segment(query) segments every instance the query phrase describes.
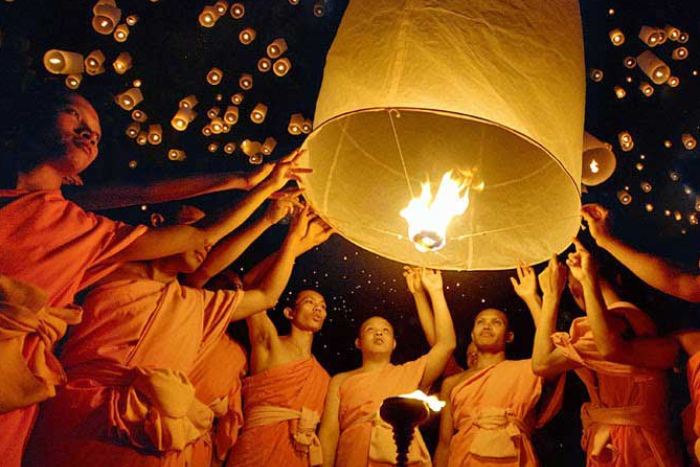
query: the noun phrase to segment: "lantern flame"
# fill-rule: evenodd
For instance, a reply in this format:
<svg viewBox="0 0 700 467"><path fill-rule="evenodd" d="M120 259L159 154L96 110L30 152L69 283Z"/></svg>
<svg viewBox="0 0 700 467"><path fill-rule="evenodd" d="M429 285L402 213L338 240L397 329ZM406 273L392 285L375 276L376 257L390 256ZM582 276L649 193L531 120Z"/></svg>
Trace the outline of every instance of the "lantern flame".
<svg viewBox="0 0 700 467"><path fill-rule="evenodd" d="M599 166L598 162L594 159L592 159L589 166L590 168L591 173L595 173L594 174L598 173L600 169Z"/></svg>
<svg viewBox="0 0 700 467"><path fill-rule="evenodd" d="M439 412L443 408L446 406L446 402L440 400L434 396L429 396L419 390L417 390L409 394L401 395L398 397L420 400L427 404L430 409L435 412Z"/></svg>
<svg viewBox="0 0 700 467"><path fill-rule="evenodd" d="M469 206L469 195L470 189L483 190L483 182L477 186L471 187L474 176L471 171L459 171L460 176L453 178L453 171L448 171L443 175L441 183L434 198L432 194L431 186L429 181L421 184L422 191L420 197L413 198L407 207L399 213L409 224L409 236L418 250L422 252L438 250L445 246L445 237L447 228L452 218L463 214Z"/></svg>

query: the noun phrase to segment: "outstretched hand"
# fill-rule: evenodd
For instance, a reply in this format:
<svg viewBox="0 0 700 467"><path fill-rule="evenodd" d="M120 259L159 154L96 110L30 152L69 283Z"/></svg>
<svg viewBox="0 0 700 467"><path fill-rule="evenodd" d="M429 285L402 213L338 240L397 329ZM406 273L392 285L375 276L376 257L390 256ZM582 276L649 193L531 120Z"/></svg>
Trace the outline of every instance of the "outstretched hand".
<svg viewBox="0 0 700 467"><path fill-rule="evenodd" d="M581 207L581 214L588 226L591 235L598 245L601 246L608 240L612 238L609 222L610 214L609 210L598 204L587 204Z"/></svg>
<svg viewBox="0 0 700 467"><path fill-rule="evenodd" d="M403 267L403 275L406 281L407 286L411 294L420 294L425 293L425 289L422 282L421 277L421 268L419 267L407 265Z"/></svg>
<svg viewBox="0 0 700 467"><path fill-rule="evenodd" d="M564 288L566 284L567 276L567 272L566 267L558 261L556 255L553 253L547 267L539 276L539 284L544 296L556 297L557 299L561 297Z"/></svg>
<svg viewBox="0 0 700 467"><path fill-rule="evenodd" d="M431 269L425 268L421 268L420 275L421 281L426 291L431 292L438 291L442 291L443 287L443 282L441 272L440 270Z"/></svg>
<svg viewBox="0 0 700 467"><path fill-rule="evenodd" d="M585 248L577 238L574 238L573 241L576 251L568 254L566 262L574 278L580 282L583 282L587 280L597 280L597 268L594 260L591 256L589 251L585 249Z"/></svg>
<svg viewBox="0 0 700 467"><path fill-rule="evenodd" d="M519 297L524 298L531 296L536 296L538 292L537 277L532 267L526 265L519 259L516 269L517 279L512 277L510 279L514 290Z"/></svg>
<svg viewBox="0 0 700 467"><path fill-rule="evenodd" d="M300 211L303 209L303 205L298 198L301 190L295 189L296 190L280 191L280 196L276 196L265 212L264 217L272 224L276 224L285 217L293 215L295 211Z"/></svg>
<svg viewBox="0 0 700 467"><path fill-rule="evenodd" d="M305 235L301 238L299 246L299 255L302 254L323 243L331 237L336 231L320 217L314 217L309 223Z"/></svg>

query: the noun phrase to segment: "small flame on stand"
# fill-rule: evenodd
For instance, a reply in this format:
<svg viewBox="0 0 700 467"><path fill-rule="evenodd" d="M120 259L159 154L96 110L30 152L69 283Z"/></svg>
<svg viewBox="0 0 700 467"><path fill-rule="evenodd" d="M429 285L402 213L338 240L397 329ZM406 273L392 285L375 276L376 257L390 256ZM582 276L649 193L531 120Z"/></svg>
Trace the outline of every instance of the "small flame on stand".
<svg viewBox="0 0 700 467"><path fill-rule="evenodd" d="M417 390L409 394L401 395L398 397L405 398L414 399L422 401L434 412L438 412L446 406L446 402L440 400L434 396L429 396L420 390Z"/></svg>
<svg viewBox="0 0 700 467"><path fill-rule="evenodd" d="M471 188L474 176L472 171L460 171L456 179L452 177L454 171L450 170L444 174L440 185L434 199L429 181L421 184L422 191L420 197L413 198L407 207L400 212L401 216L409 223L409 237L420 252L440 250L446 243L445 238L447 228L452 218L463 214L469 206L469 197L470 189L483 190L484 186L483 182Z"/></svg>

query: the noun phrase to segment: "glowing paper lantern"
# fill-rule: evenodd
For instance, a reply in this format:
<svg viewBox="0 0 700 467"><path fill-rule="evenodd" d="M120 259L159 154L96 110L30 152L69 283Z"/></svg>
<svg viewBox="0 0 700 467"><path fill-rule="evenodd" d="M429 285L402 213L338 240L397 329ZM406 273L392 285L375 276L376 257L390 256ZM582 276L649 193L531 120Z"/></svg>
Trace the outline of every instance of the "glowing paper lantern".
<svg viewBox="0 0 700 467"><path fill-rule="evenodd" d="M207 81L210 85L218 85L220 84L223 77L223 72L219 69L215 67L208 72L206 79Z"/></svg>
<svg viewBox="0 0 700 467"><path fill-rule="evenodd" d="M133 65L133 61L131 55L127 52L121 52L118 56L113 63L113 67L116 73L121 75L127 72Z"/></svg>
<svg viewBox="0 0 700 467"><path fill-rule="evenodd" d="M135 109L137 110L133 110L131 116L134 121L142 123L146 121L147 121L148 117L146 113L139 109Z"/></svg>
<svg viewBox="0 0 700 467"><path fill-rule="evenodd" d="M197 97L194 95L190 95L180 100L179 105L180 108L187 109L191 109L195 107L197 105L198 101Z"/></svg>
<svg viewBox="0 0 700 467"><path fill-rule="evenodd" d="M579 228L580 191L585 79L579 3L574 0L501 2L496 10L490 0L442 0L438 9L433 0L415 0L409 9L394 0L373 0L371 9L365 1L350 1L327 59L313 125L314 131L307 139L303 164L315 170L305 178L306 195L321 215L349 240L372 252L401 262L442 269L462 270L511 268L515 257L532 264L548 258L552 251L564 251ZM486 188L481 193L472 193L468 210L451 221L445 247L437 252L419 253L408 235L408 226L399 213L418 192L422 181L437 183L448 170L465 171L475 167ZM457 54L444 43L467 47L469 54ZM515 79L507 70L538 70Z"/></svg>
<svg viewBox="0 0 700 467"><path fill-rule="evenodd" d="M607 180L614 172L616 167L616 158L609 143L604 143L589 133L585 131L583 141L582 183L588 186L595 186L600 184Z"/></svg>
<svg viewBox="0 0 700 467"><path fill-rule="evenodd" d="M244 94L242 93L236 93L231 96L231 102L235 105L239 105L243 102L244 96Z"/></svg>
<svg viewBox="0 0 700 467"><path fill-rule="evenodd" d="M128 125L126 130L125 133L128 137L133 139L137 137L141 129L140 123L136 122L133 122Z"/></svg>
<svg viewBox="0 0 700 467"><path fill-rule="evenodd" d="M244 90L250 90L253 86L253 78L251 74L245 73L240 76L239 81L239 86Z"/></svg>
<svg viewBox="0 0 700 467"><path fill-rule="evenodd" d="M644 193L650 193L652 190L652 186L649 182L645 181L644 181L640 183L640 187Z"/></svg>
<svg viewBox="0 0 700 467"><path fill-rule="evenodd" d="M617 194L618 199L622 205L629 205L632 201L632 197L628 191L624 190L620 190Z"/></svg>
<svg viewBox="0 0 700 467"><path fill-rule="evenodd" d="M325 14L326 10L326 6L324 2L320 1L314 4L313 8L313 12L316 17L323 17Z"/></svg>
<svg viewBox="0 0 700 467"><path fill-rule="evenodd" d="M625 67L630 69L634 68L637 64L637 60L633 57L629 56L624 59L624 63Z"/></svg>
<svg viewBox="0 0 700 467"><path fill-rule="evenodd" d="M231 17L235 19L241 19L245 14L245 8L243 4L239 3L235 3L231 5L230 12Z"/></svg>
<svg viewBox="0 0 700 467"><path fill-rule="evenodd" d="M92 25L94 30L100 34L105 35L109 35L113 32L120 20L122 13L120 9L116 7L116 3L112 0L99 0L93 8L93 15Z"/></svg>
<svg viewBox="0 0 700 467"><path fill-rule="evenodd" d="M78 53L65 51L56 49L53 49L46 52L43 57L43 63L47 71L53 74L67 74L65 75L83 73L84 69L84 62L83 55Z"/></svg>
<svg viewBox="0 0 700 467"><path fill-rule="evenodd" d="M233 154L233 151L234 153L236 147L235 143L231 142L227 142L229 143L225 144L223 149L226 154Z"/></svg>
<svg viewBox="0 0 700 467"><path fill-rule="evenodd" d="M148 133L145 131L140 131L136 138L137 145L144 146L148 143Z"/></svg>
<svg viewBox="0 0 700 467"><path fill-rule="evenodd" d="M218 151L219 147L220 146L218 142L213 142L209 144L207 148L209 152L214 153Z"/></svg>
<svg viewBox="0 0 700 467"><path fill-rule="evenodd" d="M239 116L239 111L238 107L234 106L228 106L224 114L224 120L227 124L232 125L236 124L238 120Z"/></svg>
<svg viewBox="0 0 700 467"><path fill-rule="evenodd" d="M305 119L302 124L301 128L303 133L306 134L310 134L313 129L313 123L310 119Z"/></svg>
<svg viewBox="0 0 700 467"><path fill-rule="evenodd" d="M284 38L277 38L267 46L267 55L272 59L276 59L280 57L287 49L287 44Z"/></svg>
<svg viewBox="0 0 700 467"><path fill-rule="evenodd" d="M251 44L254 40L256 36L256 31L249 27L244 29L239 33L239 40L242 44L247 45Z"/></svg>
<svg viewBox="0 0 700 467"><path fill-rule="evenodd" d="M220 16L217 11L215 7L211 6L205 6L199 16L198 19L200 25L206 28L210 28L214 26L218 20Z"/></svg>
<svg viewBox="0 0 700 467"><path fill-rule="evenodd" d="M139 18L138 15L133 14L126 17L125 21L128 26L133 26L137 24Z"/></svg>
<svg viewBox="0 0 700 467"><path fill-rule="evenodd" d="M73 90L78 89L82 81L82 74L71 74L66 77L65 82L66 87Z"/></svg>
<svg viewBox="0 0 700 467"><path fill-rule="evenodd" d="M590 69L589 76L593 82L598 82L602 81L604 74L602 70L593 68L595 69Z"/></svg>
<svg viewBox="0 0 700 467"><path fill-rule="evenodd" d="M640 91L646 96L644 97L649 97L653 95L654 91L654 89L649 83L645 82L641 82L639 86Z"/></svg>
<svg viewBox="0 0 700 467"><path fill-rule="evenodd" d="M94 50L85 58L84 65L85 69L88 74L92 71L96 71L102 67L106 59L106 58L103 52L99 50Z"/></svg>
<svg viewBox="0 0 700 467"><path fill-rule="evenodd" d="M644 43L650 47L654 47L660 44L665 38L665 34L663 30L655 28L648 26L642 26L638 36Z"/></svg>
<svg viewBox="0 0 700 467"><path fill-rule="evenodd" d="M266 117L268 107L264 104L258 103L251 112L250 118L253 123L259 124L263 123Z"/></svg>
<svg viewBox="0 0 700 467"><path fill-rule="evenodd" d="M132 88L119 94L115 97L115 102L123 109L129 111L133 110L137 105L143 101L143 94L139 88Z"/></svg>
<svg viewBox="0 0 700 467"><path fill-rule="evenodd" d="M685 32L681 32L678 38L678 42L680 43L684 43L688 42L689 38L689 34Z"/></svg>
<svg viewBox="0 0 700 467"><path fill-rule="evenodd" d="M631 151L634 147L634 141L630 133L626 131L618 133L618 141L622 150L625 152Z"/></svg>
<svg viewBox="0 0 700 467"><path fill-rule="evenodd" d="M223 120L219 117L215 117L217 118L212 119L209 125L213 134L221 134L224 130L224 124Z"/></svg>
<svg viewBox="0 0 700 467"><path fill-rule="evenodd" d="M302 127L305 121L303 115L299 113L291 114L290 120L288 126L288 132L293 135L300 135L302 132Z"/></svg>
<svg viewBox="0 0 700 467"><path fill-rule="evenodd" d="M273 67L273 71L276 76L281 77L285 76L291 68L291 61L286 57L278 59L274 62Z"/></svg>
<svg viewBox="0 0 700 467"><path fill-rule="evenodd" d="M254 156L258 154L262 154L262 146L260 142L247 139L245 139L240 143L240 148L243 153L250 157Z"/></svg>
<svg viewBox="0 0 700 467"><path fill-rule="evenodd" d="M148 131L148 142L152 145L159 145L162 141L162 128L160 124L150 124Z"/></svg>
<svg viewBox="0 0 700 467"><path fill-rule="evenodd" d="M676 48L672 53L672 59L677 60L685 60L688 56L688 49L685 47L680 47Z"/></svg>
<svg viewBox="0 0 700 467"><path fill-rule="evenodd" d="M666 25L664 29L666 35L669 40L673 41L677 41L681 33L679 29L671 25Z"/></svg>
<svg viewBox="0 0 700 467"><path fill-rule="evenodd" d="M697 143L696 139L690 134L686 133L684 134L683 134L681 139L682 139L683 146L688 150L692 150L696 148Z"/></svg>
<svg viewBox="0 0 700 467"><path fill-rule="evenodd" d="M227 2L223 0L219 0L221 1L217 1L214 5L215 10L216 10L219 17L225 15L228 10L228 2Z"/></svg>
<svg viewBox="0 0 700 467"><path fill-rule="evenodd" d="M670 68L651 51L645 51L637 57L637 63L644 73L656 84L662 84L666 82L670 75Z"/></svg>
<svg viewBox="0 0 700 467"><path fill-rule="evenodd" d="M618 99L621 99L625 97L626 96L626 92L625 89L620 86L615 86L614 89L615 94Z"/></svg>
<svg viewBox="0 0 700 467"><path fill-rule="evenodd" d="M680 82L679 78L675 76L670 76L667 82L667 83L670 87L674 88L678 86L680 83Z"/></svg>
<svg viewBox="0 0 700 467"><path fill-rule="evenodd" d="M272 65L272 63L270 59L266 57L263 57L259 59L258 64L257 66L259 71L263 72L267 72L271 69Z"/></svg>
<svg viewBox="0 0 700 467"><path fill-rule="evenodd" d="M270 155L274 150L276 146L277 142L274 137L270 137L266 138L262 145L261 150L264 155Z"/></svg>
<svg viewBox="0 0 700 467"><path fill-rule="evenodd" d="M622 45L625 41L625 37L621 30L619 29L614 29L610 31L609 32L609 37L611 41L614 46L618 46Z"/></svg>
<svg viewBox="0 0 700 467"><path fill-rule="evenodd" d="M170 149L168 152L168 158L172 161L184 161L186 158L186 154L183 150L175 149Z"/></svg>
<svg viewBox="0 0 700 467"><path fill-rule="evenodd" d="M213 119L218 116L219 116L220 112L220 108L215 106L214 106L207 111L207 116L209 119Z"/></svg>
<svg viewBox="0 0 700 467"><path fill-rule="evenodd" d="M173 117L171 121L171 125L174 129L178 131L182 131L186 130L189 124L193 121L196 116L196 112L190 109L186 108L180 108Z"/></svg>
<svg viewBox="0 0 700 467"><path fill-rule="evenodd" d="M130 32L129 27L125 24L119 24L121 25L117 26L113 34L114 39L118 42L121 43L125 42L128 38Z"/></svg>

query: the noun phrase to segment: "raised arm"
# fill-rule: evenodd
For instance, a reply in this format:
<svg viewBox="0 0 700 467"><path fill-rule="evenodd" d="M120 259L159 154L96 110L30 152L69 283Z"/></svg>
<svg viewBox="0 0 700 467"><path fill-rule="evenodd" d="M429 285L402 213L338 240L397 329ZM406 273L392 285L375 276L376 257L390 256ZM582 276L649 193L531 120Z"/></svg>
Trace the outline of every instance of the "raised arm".
<svg viewBox="0 0 700 467"><path fill-rule="evenodd" d="M515 292L524 302L527 306L531 314L535 326L537 326L539 317L542 307L542 300L538 293L537 278L533 268L526 265L519 259L516 269L517 279L512 277L510 279Z"/></svg>
<svg viewBox="0 0 700 467"><path fill-rule="evenodd" d="M551 380L557 377L560 373L575 368L577 365L566 358L562 351L554 346L551 337L556 330L556 323L561 296L566 282L566 268L558 262L556 255L553 254L546 269L539 275L539 283L543 293L543 302L536 330L533 347L532 362L533 372L537 375Z"/></svg>
<svg viewBox="0 0 700 467"><path fill-rule="evenodd" d="M608 251L619 261L650 286L670 295L695 303L700 303L700 275L689 272L667 260L635 249L612 236L609 227L609 210L597 204L589 204L582 207L582 216L587 223L592 236L600 247Z"/></svg>
<svg viewBox="0 0 700 467"><path fill-rule="evenodd" d="M456 337L452 320L443 291L443 281L440 271L423 268L421 272L421 281L429 296L432 306L434 317L435 341L427 355L427 362L424 374L420 384L421 388L428 389L432 384L442 373L456 346Z"/></svg>
<svg viewBox="0 0 700 467"><path fill-rule="evenodd" d="M344 375L340 374L333 377L330 382L326 397L324 410L319 427L319 438L321 445L323 456L323 467L334 467L336 455L337 446L340 434L339 419L338 420L340 400L339 391Z"/></svg>
<svg viewBox="0 0 700 467"><path fill-rule="evenodd" d="M428 343L432 347L435 343L435 327L434 318L429 297L422 283L421 276L421 267L404 266L404 270L403 275L406 281L409 291L412 295L416 306L418 317Z"/></svg>
<svg viewBox="0 0 700 467"><path fill-rule="evenodd" d="M454 427L452 413L452 405L450 397L451 392L456 381L456 376L445 379L442 385L440 395L440 399L446 402L445 406L442 410L440 415L439 438L438 443L434 455L434 467L448 467L451 440L454 434Z"/></svg>
<svg viewBox="0 0 700 467"><path fill-rule="evenodd" d="M616 319L612 313L607 310L601 289L596 264L590 254L577 239L573 239L576 251L568 255L567 263L574 278L582 284L586 311L595 343L602 356L607 360L624 364L657 369L671 369L675 363L678 351L678 345L672 337L662 338L636 337L625 341L622 335L623 327L616 323Z"/></svg>
<svg viewBox="0 0 700 467"><path fill-rule="evenodd" d="M147 185L133 184L94 187L84 186L77 188L64 190L67 197L87 210L97 210L118 208L142 204L154 204L191 198L211 193L236 189L243 190L251 190L272 172L275 164L265 164L255 171L250 173L240 172L217 174L200 174L176 179L153 181Z"/></svg>

